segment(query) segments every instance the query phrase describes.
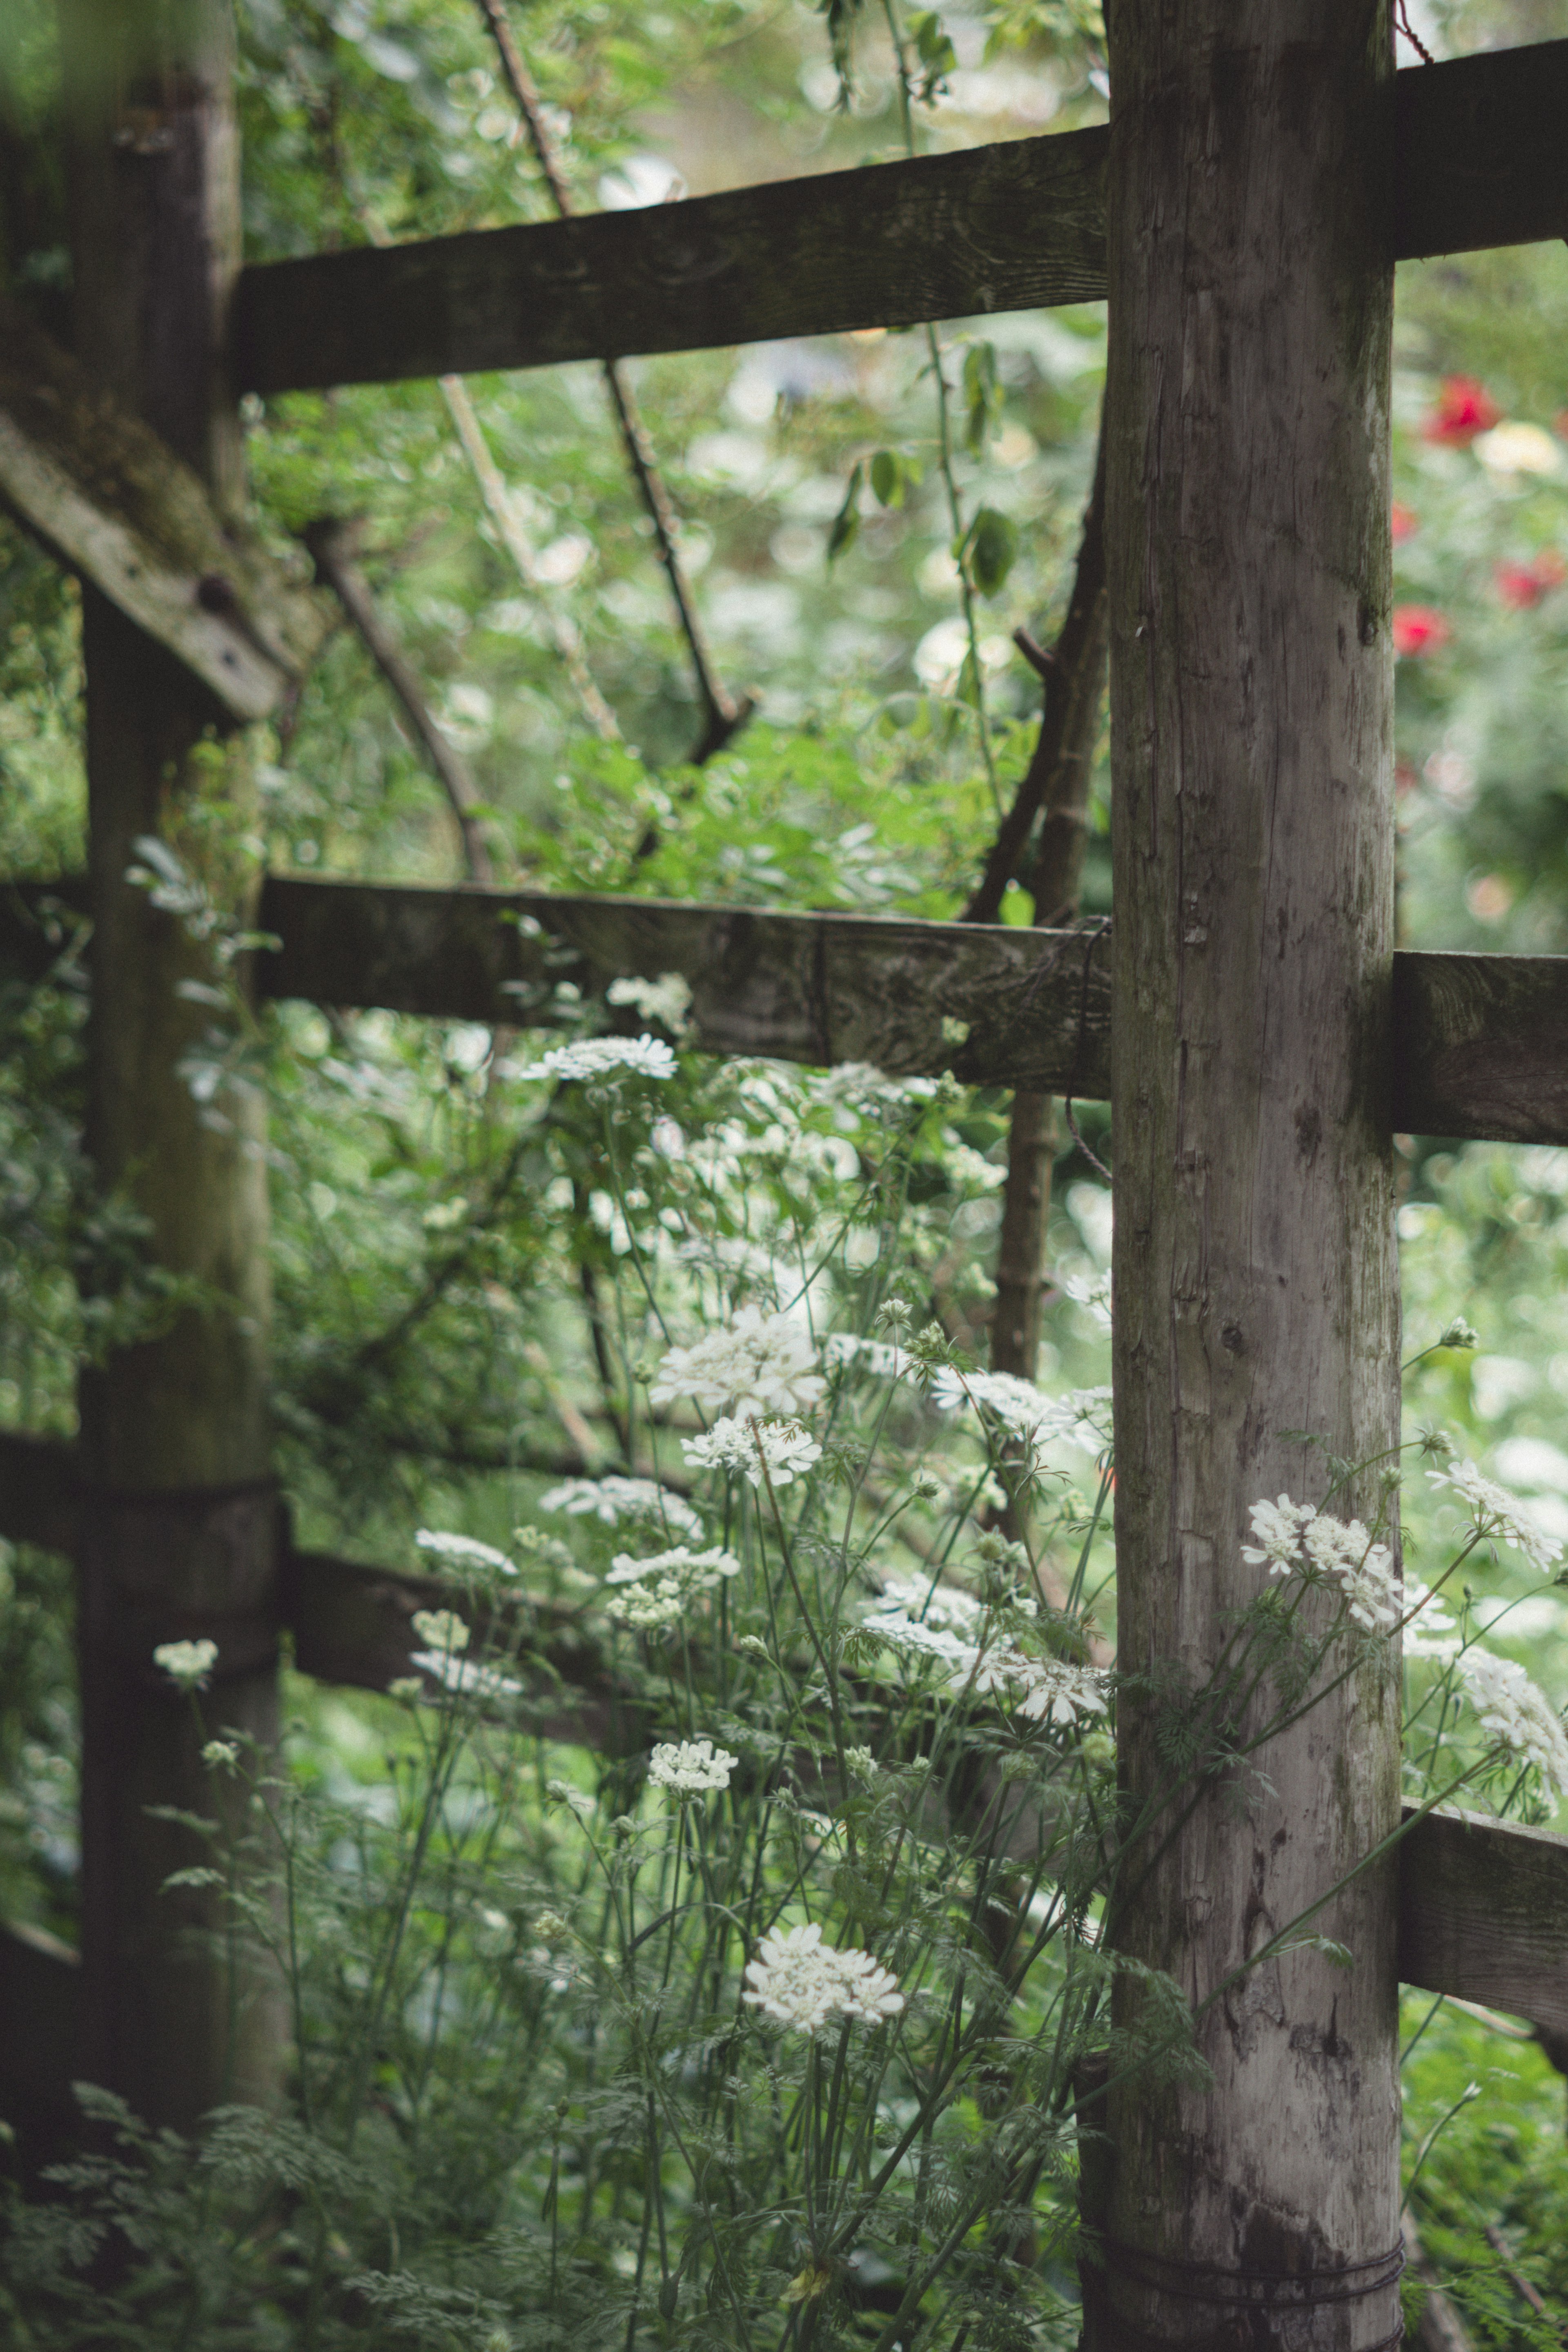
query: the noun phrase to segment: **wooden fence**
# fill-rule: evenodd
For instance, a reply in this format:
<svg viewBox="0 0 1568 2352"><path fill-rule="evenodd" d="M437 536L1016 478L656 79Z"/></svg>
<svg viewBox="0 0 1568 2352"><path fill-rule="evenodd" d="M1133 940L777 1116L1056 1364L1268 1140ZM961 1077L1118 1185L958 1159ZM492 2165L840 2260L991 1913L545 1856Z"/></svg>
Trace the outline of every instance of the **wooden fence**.
<svg viewBox="0 0 1568 2352"><path fill-rule="evenodd" d="M229 369L236 386L268 392L685 349L1092 299L1104 295L1103 131L1087 131L738 192L665 207L270 264L240 274ZM281 945L256 961L259 993L458 1020L525 1024L546 1020L545 972L599 992L614 976L681 972L693 987L693 1042L705 1050L824 1064L847 1060L1089 1097L1110 1092L1110 960L1103 930L1045 932L613 898L402 888L272 877L260 919ZM1531 241L1568 231L1568 41L1398 74L1387 126L1394 250L1403 258ZM1384 1101L1392 1126L1428 1134L1568 1143L1568 960L1426 954L1396 956ZM1455 1812L1418 1822L1403 1846L1399 1969L1405 1980L1568 2028L1568 1840ZM374 1689L406 1669L411 1612L442 1595L439 1580L287 1549L277 1613L302 1671ZM49 1938L16 1929L0 1936L0 2074L36 2090L60 2084L71 2062L73 1958ZM69 1552L76 1542L79 1480L69 1444L0 1434L0 1536ZM84 894L65 881L0 889L0 963L23 975L46 970ZM550 1728L590 1742L605 1737L612 1692L599 1654L562 1626L549 1654L564 1700ZM106 596L140 620L122 543L100 559L86 530L67 555ZM24 451L11 474L0 487L29 520ZM226 608L204 575L196 594L216 624ZM178 651L178 621L146 625Z"/></svg>

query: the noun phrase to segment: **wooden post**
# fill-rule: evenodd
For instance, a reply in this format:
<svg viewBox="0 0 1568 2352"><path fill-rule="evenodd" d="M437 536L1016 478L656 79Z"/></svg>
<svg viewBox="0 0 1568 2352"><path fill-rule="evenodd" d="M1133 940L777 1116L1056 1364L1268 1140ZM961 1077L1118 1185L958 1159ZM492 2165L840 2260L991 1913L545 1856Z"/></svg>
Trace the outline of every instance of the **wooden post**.
<svg viewBox="0 0 1568 2352"><path fill-rule="evenodd" d="M83 2029L79 2072L119 2091L144 2116L186 2128L219 2099L264 2094L280 2048L274 2010L241 2000L219 1943L224 1910L209 1890L161 1893L169 1872L208 1858L193 1833L149 1815L153 1806L217 1814L234 1785L203 1765L196 1710L152 1665L156 1643L206 1634L220 1645L214 1685L201 1701L206 1729L235 1724L269 1743L276 1736L276 1500L268 1477L265 1352L268 1309L266 1176L258 1104L227 1091L202 1105L179 1066L215 1019L211 1007L180 995L181 982L212 982L210 958L182 922L127 880L140 836L160 835L226 908L244 917L244 742L220 743L217 715L200 686L90 589L83 595L93 954L88 1138L100 1182L142 1219L142 1249L151 1265L201 1286L163 1331L117 1351L81 1384L85 1492L79 1544L79 1633L83 1729ZM67 83L78 354L200 473L230 512L240 492L237 422L219 373L224 311L240 257L232 19L226 0L60 0Z"/></svg>
<svg viewBox="0 0 1568 2352"><path fill-rule="evenodd" d="M1110 33L1109 488L1114 797L1115 1362L1121 1666L1200 1678L1267 1572L1242 1563L1250 1504L1263 1496L1321 1500L1331 1474L1299 1432L1360 1463L1396 1443L1398 1318L1386 1097L1393 939L1388 408L1392 271L1386 199L1393 56L1386 0L1115 0ZM1354 1953L1348 1970L1310 1952L1261 1964L1200 2015L1210 2090L1129 2084L1110 2103L1113 2171L1101 2219L1109 2249L1088 2336L1096 2347L1274 2346L1351 2352L1394 2341L1398 2291L1372 2263L1398 2248L1394 1875L1392 1861L1363 1875L1311 1924ZM1195 2005L1363 1857L1398 1822L1398 1682L1393 1658L1364 1669L1255 1759L1268 1780L1235 1772L1210 1790L1121 1925L1121 1948L1173 1976ZM1151 1698L1122 1700L1123 1775L1133 1799L1166 1785ZM1376 1473L1359 1477L1333 1508L1372 1515ZM1140 1997L1127 1976L1117 1991L1122 2023L1135 2022Z"/></svg>

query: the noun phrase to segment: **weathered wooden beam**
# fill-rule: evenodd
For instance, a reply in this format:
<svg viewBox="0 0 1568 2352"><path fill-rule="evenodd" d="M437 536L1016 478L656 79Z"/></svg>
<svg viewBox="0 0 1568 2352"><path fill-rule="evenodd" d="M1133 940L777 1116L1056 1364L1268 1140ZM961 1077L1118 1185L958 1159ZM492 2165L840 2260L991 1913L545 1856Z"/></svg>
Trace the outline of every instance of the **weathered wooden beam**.
<svg viewBox="0 0 1568 2352"><path fill-rule="evenodd" d="M713 1053L766 1055L822 1065L866 1060L894 1075L952 1070L964 1080L1029 1083L1089 1098L1109 1093L1109 958L1104 935L833 915L793 915L658 899L326 884L272 877L263 891L259 922L284 943L257 961L261 993L518 1025L549 1016L549 990L561 980L597 992L615 976L679 972L692 987L693 1043Z"/></svg>
<svg viewBox="0 0 1568 2352"><path fill-rule="evenodd" d="M244 387L264 393L684 350L1098 299L1104 294L1102 173L1107 134L1095 130L764 184L680 203L252 267L242 274L234 323L236 375Z"/></svg>
<svg viewBox="0 0 1568 2352"><path fill-rule="evenodd" d="M77 1450L70 1442L13 1432L0 1432L0 1538L71 1555L76 1551L79 1528Z"/></svg>
<svg viewBox="0 0 1568 2352"><path fill-rule="evenodd" d="M1401 1843L1397 1968L1402 1982L1456 1996L1521 2017L1559 2034L1568 2031L1568 1837L1457 1809L1437 1809L1416 1823Z"/></svg>
<svg viewBox="0 0 1568 2352"><path fill-rule="evenodd" d="M243 387L264 393L710 347L1103 299L1105 289L1103 175L1107 133L1094 129L745 188L669 205L258 265L242 273L234 323L236 376ZM1396 152L1395 252L1402 259L1557 236L1568 226L1568 184L1558 127L1568 115L1568 42L1554 42L1409 69L1396 77L1393 134Z"/></svg>
<svg viewBox="0 0 1568 2352"><path fill-rule="evenodd" d="M264 887L259 920L282 944L257 960L258 994L510 1025L553 1023L549 990L563 978L595 994L615 977L680 972L693 988L693 1042L707 1052L769 1055L819 1066L864 1059L894 1075L952 1071L966 1083L1017 1086L1103 1100L1110 1091L1109 934L1091 930L1057 931L724 907L651 898L388 886L274 877ZM1568 1143L1568 959L1402 950L1394 956L1391 1124L1400 1132L1521 1142ZM59 950L59 921L81 905L81 883L70 878L0 888L0 969L35 978Z"/></svg>
<svg viewBox="0 0 1568 2352"><path fill-rule="evenodd" d="M327 625L326 608L302 583L290 579L251 536L221 519L199 476L101 383L62 350L16 305L0 297L0 499L53 553L197 677L231 718L243 722L267 717L310 660Z"/></svg>

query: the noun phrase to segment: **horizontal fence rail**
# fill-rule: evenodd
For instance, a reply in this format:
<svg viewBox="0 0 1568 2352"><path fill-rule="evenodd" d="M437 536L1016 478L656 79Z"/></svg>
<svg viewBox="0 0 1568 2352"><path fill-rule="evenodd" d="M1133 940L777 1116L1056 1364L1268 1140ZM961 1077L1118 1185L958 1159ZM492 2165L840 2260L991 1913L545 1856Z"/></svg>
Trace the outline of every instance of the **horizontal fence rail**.
<svg viewBox="0 0 1568 2352"><path fill-rule="evenodd" d="M1568 2032L1568 1838L1479 1815L1439 1810L1413 1823L1400 1847L1399 1975L1403 1981L1517 2014L1554 2032ZM446 1581L310 1551L289 1551L281 1580L279 1622L292 1636L296 1666L319 1679L377 1691L409 1672L415 1611L458 1603L470 1618L476 1613L462 1589ZM531 1694L542 1736L622 1754L647 1745L648 1733L637 1703L619 1696L604 1654L591 1637L564 1618L542 1612L536 1625ZM0 1537L69 1550L75 1533L75 1448L68 1443L0 1433ZM31 2047L12 2052L8 2038L30 2012L5 1999L7 1985L47 1981L50 2054L68 2040L70 1958L50 1940L0 1932L0 2078L58 2062Z"/></svg>
<svg viewBox="0 0 1568 2352"><path fill-rule="evenodd" d="M1099 299L1106 295L1103 184L1108 132L1096 128L756 186L670 205L253 266L241 273L234 317L234 374L237 388L268 393L715 347ZM1553 42L1407 69L1396 75L1392 107L1393 244L1399 259L1529 242L1568 234L1568 42Z"/></svg>
<svg viewBox="0 0 1568 2352"><path fill-rule="evenodd" d="M256 960L261 995L515 1027L554 1023L553 990L563 980L596 995L614 979L679 973L692 989L690 1044L716 1055L768 1056L821 1066L868 1061L893 1076L951 1072L963 1083L1022 1087L1092 1100L1110 1097L1110 936L1102 926L1061 931L704 905L651 898L378 885L269 877L261 894L260 922L281 944ZM1568 959L1413 951L1394 955L1389 1124L1402 1133L1519 1142L1568 1143ZM84 895L74 880L0 889L0 965L35 976L47 968Z"/></svg>

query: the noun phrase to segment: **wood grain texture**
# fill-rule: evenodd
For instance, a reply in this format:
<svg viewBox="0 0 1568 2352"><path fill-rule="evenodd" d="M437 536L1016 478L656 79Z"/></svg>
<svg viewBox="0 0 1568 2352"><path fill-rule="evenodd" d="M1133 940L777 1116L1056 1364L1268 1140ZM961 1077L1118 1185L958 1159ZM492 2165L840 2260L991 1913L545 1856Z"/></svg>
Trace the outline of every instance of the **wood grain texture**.
<svg viewBox="0 0 1568 2352"><path fill-rule="evenodd" d="M1400 1845L1398 1971L1401 1981L1493 2007L1559 2033L1568 2032L1568 1837L1457 1809L1444 1808L1425 1816Z"/></svg>
<svg viewBox="0 0 1568 2352"><path fill-rule="evenodd" d="M252 266L239 280L233 364L238 384L262 393L703 348L1103 299L1105 292L1103 180L1106 132L1094 129L752 187L663 206ZM1568 43L1556 41L1400 73L1393 120L1370 126L1367 138L1398 156L1394 253L1405 258L1551 237L1565 232L1568 188L1558 126L1568 113Z"/></svg>
<svg viewBox="0 0 1568 2352"><path fill-rule="evenodd" d="M308 665L325 630L328 612L302 581L291 578L250 536L222 519L196 472L16 306L0 297L0 499L50 551L182 663L235 720L267 717Z"/></svg>
<svg viewBox="0 0 1568 2352"><path fill-rule="evenodd" d="M1269 1575L1242 1556L1253 1502L1282 1493L1319 1500L1328 1482L1304 1431L1352 1462L1381 1461L1398 1437L1398 1298L1387 1110L1394 895L1388 420L1393 272L1384 230L1392 37L1386 7L1352 0L1120 0L1110 15L1107 534L1111 614L1115 1127L1114 1332L1120 1661L1119 1764L1128 1799L1168 1823L1167 1676L1202 1683ZM1205 2273L1328 2271L1383 2255L1398 2242L1398 2085L1394 1854L1341 1882L1398 1826L1399 1690L1392 1655L1368 1663L1260 1749L1258 1774L1216 1772L1110 1924L1111 1939L1198 2004L1207 2087L1129 2077L1108 2098L1116 2170L1103 2226L1135 2253L1090 2281L1085 2344L1099 2352L1237 2343L1356 2352L1389 2337L1398 2292L1221 2326ZM1314 1953L1255 1957L1337 1886L1314 1924L1355 1954L1348 1970ZM1233 1737L1261 1738L1279 1702L1255 1689ZM1112 2017L1134 2031L1148 1996L1122 1976ZM1342 1489L1335 1509L1373 1516L1375 1479ZM1334 1603L1314 1594L1298 1622L1325 1628Z"/></svg>
<svg viewBox="0 0 1568 2352"><path fill-rule="evenodd" d="M241 385L262 393L693 349L1096 299L1103 296L1102 131L1093 130L755 186L671 205L252 267L242 275L235 323L235 370Z"/></svg>
<svg viewBox="0 0 1568 2352"><path fill-rule="evenodd" d="M1429 67L1411 68L1395 76L1394 250L1401 259L1522 244L1568 235L1568 148L1563 133L1568 116L1568 40L1503 48Z"/></svg>
<svg viewBox="0 0 1568 2352"><path fill-rule="evenodd" d="M552 1025L547 991L562 977L597 993L614 978L679 971L698 992L696 1041L709 1052L759 1054L811 1064L863 1058L905 1075L952 1069L967 1083L1037 1087L1102 1100L1110 1092L1110 935L731 908L658 899L417 887L273 877L265 885L260 920L283 944L258 960L258 993L349 1007L376 1007L444 1019ZM1568 959L1400 950L1394 958L1388 1121L1394 1131L1463 1139L1568 1144ZM49 971L85 910L85 884L76 877L0 887L0 973L35 981ZM973 1024L963 1046L943 1038L944 1017Z"/></svg>
<svg viewBox="0 0 1568 2352"><path fill-rule="evenodd" d="M1109 955L1104 935L827 915L790 915L647 898L385 887L270 878L263 893L259 920L284 941L280 951L257 960L262 992L525 1026L548 1010L548 990L563 979L596 993L615 976L680 972L692 987L693 1043L712 1053L767 1055L820 1065L866 1060L895 1076L952 1069L963 1081L1017 1083L1090 1097L1109 1092ZM943 1020L969 1026L963 1043L943 1034Z"/></svg>

